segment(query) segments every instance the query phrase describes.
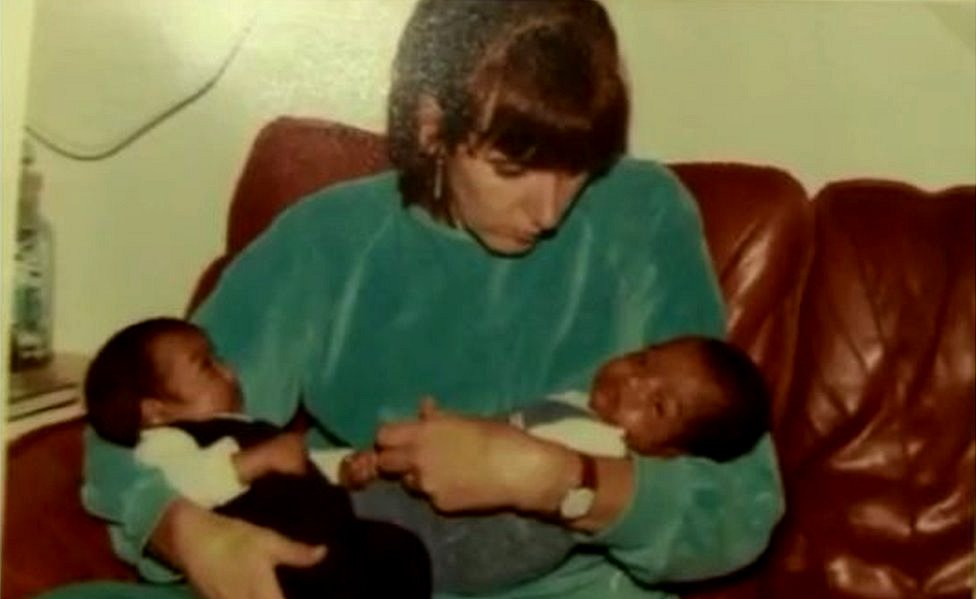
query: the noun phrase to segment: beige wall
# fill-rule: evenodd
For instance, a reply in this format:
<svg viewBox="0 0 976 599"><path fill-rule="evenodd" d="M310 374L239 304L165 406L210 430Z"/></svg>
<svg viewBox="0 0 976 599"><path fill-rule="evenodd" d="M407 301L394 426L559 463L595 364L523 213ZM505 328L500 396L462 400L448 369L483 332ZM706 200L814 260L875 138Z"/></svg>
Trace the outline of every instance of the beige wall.
<svg viewBox="0 0 976 599"><path fill-rule="evenodd" d="M673 160L740 160L774 164L790 169L812 193L830 179L867 175L902 179L929 188L976 180L976 78L971 22L976 16L973 3L732 1L720 0L607 0L619 29L630 69L636 105L632 142L635 154ZM249 36L222 80L206 96L122 152L102 162L76 162L39 150L45 181L43 204L57 235L56 346L90 351L120 325L152 314L179 313L200 270L220 249L227 203L251 139L261 125L278 114L318 115L380 130L388 69L398 31L412 6L412 0L275 0L261 3ZM51 38L79 31L76 23L44 23L45 4L63 0L39 0L34 49L42 55L37 64L53 64L57 56L43 56ZM180 43L177 29L172 51L183 60L194 61L195 39ZM86 16L94 25L112 18L110 3L100 2L100 12ZM157 23L148 17L127 25L151 31ZM31 106L52 106L48 99L30 98ZM76 85L67 72L53 80Z"/></svg>
<svg viewBox="0 0 976 599"><path fill-rule="evenodd" d="M976 179L976 76L973 30L976 26L975 3L811 2L673 1L661 2L618 0L620 31L634 76L636 102L634 152L673 160L704 159L768 162L789 168L812 192L831 179L859 176L896 177L930 188Z"/></svg>

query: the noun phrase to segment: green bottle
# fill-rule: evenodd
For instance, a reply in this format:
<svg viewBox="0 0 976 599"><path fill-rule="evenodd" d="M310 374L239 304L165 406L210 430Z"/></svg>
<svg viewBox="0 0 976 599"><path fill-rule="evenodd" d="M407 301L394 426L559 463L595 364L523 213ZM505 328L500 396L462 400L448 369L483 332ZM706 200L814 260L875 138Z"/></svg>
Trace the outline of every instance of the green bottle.
<svg viewBox="0 0 976 599"><path fill-rule="evenodd" d="M43 365L52 358L53 241L51 228L40 212L41 174L32 168L34 157L32 148L25 142L20 181L15 258L14 288L11 348L11 369L18 370Z"/></svg>

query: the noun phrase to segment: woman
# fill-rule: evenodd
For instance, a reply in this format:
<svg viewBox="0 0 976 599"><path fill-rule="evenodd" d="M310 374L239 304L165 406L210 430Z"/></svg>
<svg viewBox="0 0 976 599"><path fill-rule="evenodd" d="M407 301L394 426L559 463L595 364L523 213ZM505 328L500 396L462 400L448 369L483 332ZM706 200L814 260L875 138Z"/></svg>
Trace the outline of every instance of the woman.
<svg viewBox="0 0 976 599"><path fill-rule="evenodd" d="M660 583L710 577L737 569L759 555L783 509L775 461L768 437L748 456L725 465L694 458L595 459L528 436L515 428L480 416L503 412L549 393L588 387L595 370L611 357L681 334L722 335L722 305L693 200L665 167L624 158L628 108L614 34L604 10L594 0L421 0L406 28L397 53L388 122L395 171L321 191L290 209L227 270L215 292L194 316L240 375L249 414L281 425L289 420L301 402L319 426L309 444L377 445L380 467L444 511L513 510L559 521L589 545L549 575L506 593L504 597L660 597ZM89 436L84 500L90 511L109 520L116 551L152 580L172 580L180 570L204 598L280 599L273 567L314 563L327 550L293 543L274 533L212 514L175 495L154 472L141 470L127 452ZM76 588L72 596L144 597L185 592L180 588L111 585Z"/></svg>

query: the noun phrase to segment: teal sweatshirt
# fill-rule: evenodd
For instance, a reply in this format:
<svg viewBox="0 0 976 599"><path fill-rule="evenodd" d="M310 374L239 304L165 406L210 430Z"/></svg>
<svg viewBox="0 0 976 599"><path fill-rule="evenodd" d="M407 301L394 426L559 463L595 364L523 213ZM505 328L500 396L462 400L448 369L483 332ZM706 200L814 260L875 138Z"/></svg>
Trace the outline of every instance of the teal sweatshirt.
<svg viewBox="0 0 976 599"><path fill-rule="evenodd" d="M301 401L320 426L309 438L312 445L368 446L381 423L415 417L420 396L433 394L444 408L472 415L498 414L557 391L588 390L596 369L610 357L682 334L724 335L724 311L694 201L671 172L655 163L624 159L584 189L556 234L520 258L490 254L467 233L432 221L422 209L404 209L392 171L319 191L287 210L231 264L193 319L207 329L218 351L239 373L249 415L281 425L288 422ZM548 576L493 597L582 599L667 596L655 589L660 583L701 579L737 570L761 554L784 507L773 446L767 435L746 457L722 464L695 457L633 459L636 494L617 520L598 534L581 539L598 550L581 552ZM130 451L103 442L88 430L83 502L90 512L109 521L114 550L151 581L174 581L178 575L145 553L146 542L167 503L176 497L159 473L135 463ZM95 597L95 587L83 587L69 596ZM134 587L123 596L148 597Z"/></svg>

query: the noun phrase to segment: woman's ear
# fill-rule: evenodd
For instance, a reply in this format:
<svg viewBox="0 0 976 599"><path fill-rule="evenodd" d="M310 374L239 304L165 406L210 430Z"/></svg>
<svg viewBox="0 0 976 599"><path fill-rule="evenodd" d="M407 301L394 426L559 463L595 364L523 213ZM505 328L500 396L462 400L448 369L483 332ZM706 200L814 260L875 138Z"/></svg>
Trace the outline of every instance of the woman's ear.
<svg viewBox="0 0 976 599"><path fill-rule="evenodd" d="M139 401L141 418L141 425L144 427L160 426L166 424L169 420L169 410L166 402L156 397L144 397Z"/></svg>
<svg viewBox="0 0 976 599"><path fill-rule="evenodd" d="M430 156L434 156L440 152L442 147L441 134L441 126L443 115L443 111L435 98L427 93L420 95L417 108L417 120L419 128L418 135L419 146L424 153Z"/></svg>

